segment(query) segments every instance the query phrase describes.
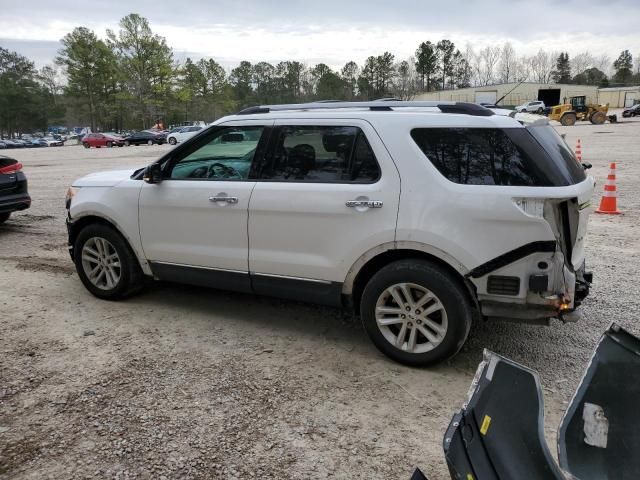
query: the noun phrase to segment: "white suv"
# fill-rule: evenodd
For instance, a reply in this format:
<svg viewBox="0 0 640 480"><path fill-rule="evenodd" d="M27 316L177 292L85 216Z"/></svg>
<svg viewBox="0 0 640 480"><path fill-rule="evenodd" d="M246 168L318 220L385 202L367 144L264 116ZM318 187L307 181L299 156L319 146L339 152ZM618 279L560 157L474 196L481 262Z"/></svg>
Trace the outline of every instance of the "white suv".
<svg viewBox="0 0 640 480"><path fill-rule="evenodd" d="M186 126L172 133L167 136L167 142L172 145L182 142L192 137L205 128L204 126L197 125L199 126Z"/></svg>
<svg viewBox="0 0 640 480"><path fill-rule="evenodd" d="M529 125L474 104L387 101L363 103L326 103L256 107L222 119L144 169L91 174L76 181L67 194L69 245L79 276L88 290L102 299L120 299L141 288L145 277L352 308L362 319L366 331L380 350L403 364L422 365L440 361L455 354L465 342L473 319L504 318L533 323L549 323L550 318L573 320L575 309L587 294L592 274L585 272L584 247L589 202L595 185L563 140L543 118Z"/></svg>
<svg viewBox="0 0 640 480"><path fill-rule="evenodd" d="M540 101L534 101L528 102L523 104L516 107L515 108L516 111L522 113L536 113L541 114L544 112L545 106L544 102Z"/></svg>

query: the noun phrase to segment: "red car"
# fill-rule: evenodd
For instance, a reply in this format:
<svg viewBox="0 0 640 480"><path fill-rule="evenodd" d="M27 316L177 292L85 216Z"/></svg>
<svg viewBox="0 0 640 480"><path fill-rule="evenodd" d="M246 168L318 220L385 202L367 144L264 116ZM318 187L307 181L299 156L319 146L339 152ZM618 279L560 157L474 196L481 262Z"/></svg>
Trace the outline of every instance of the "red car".
<svg viewBox="0 0 640 480"><path fill-rule="evenodd" d="M106 147L110 148L114 146L122 147L124 145L124 141L122 137L107 134L97 133L91 133L84 136L82 140L82 143L85 148L95 147L98 148L102 147Z"/></svg>

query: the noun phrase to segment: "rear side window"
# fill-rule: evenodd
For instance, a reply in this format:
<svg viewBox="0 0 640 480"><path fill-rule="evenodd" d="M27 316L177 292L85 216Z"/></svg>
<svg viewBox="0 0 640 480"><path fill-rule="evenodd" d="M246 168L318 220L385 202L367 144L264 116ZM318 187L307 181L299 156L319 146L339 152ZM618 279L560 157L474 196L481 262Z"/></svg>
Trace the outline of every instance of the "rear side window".
<svg viewBox="0 0 640 480"><path fill-rule="evenodd" d="M259 177L261 180L318 183L374 183L380 177L380 169L372 149L361 129L357 127L341 126L282 126L277 133Z"/></svg>
<svg viewBox="0 0 640 480"><path fill-rule="evenodd" d="M564 186L574 184L584 180L585 176L583 169L574 158L570 159L571 165L567 165L567 158L546 151L547 146L537 141L527 128L500 129L486 128L426 128L412 130L411 135L413 139L429 160L447 179L458 184L512 186ZM563 143L561 138L556 134L558 140Z"/></svg>

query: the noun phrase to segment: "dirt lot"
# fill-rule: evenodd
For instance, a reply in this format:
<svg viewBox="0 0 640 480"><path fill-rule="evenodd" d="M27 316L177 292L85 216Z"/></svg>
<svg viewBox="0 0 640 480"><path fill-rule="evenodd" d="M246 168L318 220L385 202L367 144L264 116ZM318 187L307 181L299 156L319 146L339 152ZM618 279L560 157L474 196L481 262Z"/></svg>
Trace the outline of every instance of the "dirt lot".
<svg viewBox="0 0 640 480"><path fill-rule="evenodd" d="M63 196L71 180L93 171L145 165L170 146L88 150L76 146L8 152L24 163L33 199L32 209L15 215L0 232L0 478L392 478L407 479L417 464L434 479L448 478L441 448L442 435L454 411L461 405L485 346L540 371L545 388L548 440L554 445L556 427L599 334L614 320L639 334L640 292L640 121L627 121L617 125L564 127L571 146L581 137L585 160L593 163L598 186L594 204L598 203L610 161L617 161L620 216L592 216L587 257L596 277L592 292L584 307L581 323L564 325L557 321L549 328L502 323L475 324L464 350L448 364L429 369L409 369L387 360L369 343L359 322L335 310L282 301L167 284L158 285L123 303L97 301L82 287L66 251Z"/></svg>

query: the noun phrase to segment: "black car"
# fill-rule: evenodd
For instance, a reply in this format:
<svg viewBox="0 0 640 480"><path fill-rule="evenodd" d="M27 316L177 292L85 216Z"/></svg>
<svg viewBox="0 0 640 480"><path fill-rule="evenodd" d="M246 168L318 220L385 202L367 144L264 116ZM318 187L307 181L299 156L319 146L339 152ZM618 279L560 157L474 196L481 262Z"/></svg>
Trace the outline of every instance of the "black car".
<svg viewBox="0 0 640 480"><path fill-rule="evenodd" d="M0 156L0 224L6 221L10 216L11 212L28 209L31 204L31 199L27 190L27 181L26 177L22 171L22 164L16 160L5 156Z"/></svg>
<svg viewBox="0 0 640 480"><path fill-rule="evenodd" d="M147 131L139 131L141 132L136 132L124 138L124 142L125 146L134 145L138 145L147 144L149 145L158 144L158 145L166 143L166 133L158 133Z"/></svg>
<svg viewBox="0 0 640 480"><path fill-rule="evenodd" d="M25 144L17 140L7 139L6 139L2 141L6 144L6 148L25 148Z"/></svg>
<svg viewBox="0 0 640 480"><path fill-rule="evenodd" d="M631 117L640 116L640 104L636 104L631 107L624 109L622 113L622 116L626 118Z"/></svg>

